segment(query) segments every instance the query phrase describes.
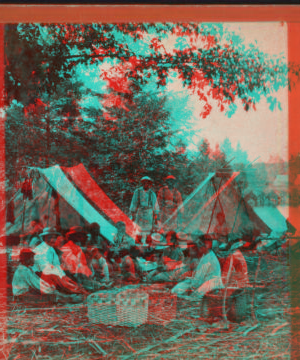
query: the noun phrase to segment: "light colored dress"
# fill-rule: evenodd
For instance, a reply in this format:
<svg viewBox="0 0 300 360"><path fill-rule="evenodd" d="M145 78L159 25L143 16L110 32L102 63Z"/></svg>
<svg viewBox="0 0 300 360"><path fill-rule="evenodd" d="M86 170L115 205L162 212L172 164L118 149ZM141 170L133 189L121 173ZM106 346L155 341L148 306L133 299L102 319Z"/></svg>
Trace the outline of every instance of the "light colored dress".
<svg viewBox="0 0 300 360"><path fill-rule="evenodd" d="M161 210L161 214L160 219L161 225L164 232L172 231L176 231L178 226L178 214L174 213L178 207L182 205L182 198L180 192L174 187L171 191L166 185L159 190L157 198L159 206ZM184 209L182 206L179 211L181 218L183 215Z"/></svg>
<svg viewBox="0 0 300 360"><path fill-rule="evenodd" d="M51 286L34 273L31 269L23 265L19 265L17 269L14 274L12 284L13 296L18 296L28 293L31 288L35 290L39 291L43 294L51 294L55 292L56 288L53 286Z"/></svg>
<svg viewBox="0 0 300 360"><path fill-rule="evenodd" d="M151 233L154 223L154 214L159 214L159 207L155 193L150 189L146 191L141 187L136 189L133 196L130 208L130 212L135 215L136 213L135 222L137 226L137 233L142 235Z"/></svg>
<svg viewBox="0 0 300 360"><path fill-rule="evenodd" d="M35 252L33 271L37 272L41 272L46 275L56 275L61 278L66 276L64 272L61 268L60 263L58 256L53 248L43 241L42 243L33 249L34 254Z"/></svg>
<svg viewBox="0 0 300 360"><path fill-rule="evenodd" d="M212 250L211 250L202 257L194 273L192 278L188 278L185 280L179 283L172 289L172 293L183 294L189 290L193 291L192 295L194 296L203 297L207 293L213 290L225 288L222 281L220 264L216 256Z"/></svg>

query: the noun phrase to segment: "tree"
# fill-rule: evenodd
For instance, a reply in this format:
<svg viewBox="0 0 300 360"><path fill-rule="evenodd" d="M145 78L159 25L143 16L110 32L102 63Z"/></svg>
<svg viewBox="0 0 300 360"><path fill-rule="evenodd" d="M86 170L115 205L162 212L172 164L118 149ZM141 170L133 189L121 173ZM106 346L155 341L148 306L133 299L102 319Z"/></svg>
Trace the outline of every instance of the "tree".
<svg viewBox="0 0 300 360"><path fill-rule="evenodd" d="M113 89L102 101L106 106L96 122L91 124L89 135L91 140L89 144L90 159L96 178L100 179L99 183L115 202L123 207L128 208L131 197L142 176L147 175L153 178L158 187L162 184L165 176L170 172L178 178L180 184L184 182L183 172L187 159L185 154L168 149L169 138L173 135L169 118L169 113L165 108L166 96L160 96L156 94L148 94L132 91L132 96L129 100L124 94L116 94ZM121 99L123 106L106 100L113 99L118 95ZM124 199L119 199L121 193Z"/></svg>
<svg viewBox="0 0 300 360"><path fill-rule="evenodd" d="M239 98L247 112L251 108L255 109L255 105L264 95L273 107L275 102L272 92L287 85L287 67L283 58L274 59L253 46L246 48L241 39L236 36L234 43L232 39L233 35L220 24L176 24L166 23L152 24L148 23L138 24L125 24L20 24L17 29L10 27L6 35L6 44L12 48L11 38L20 40L27 50L22 53L20 65L8 60L6 81L8 90L7 98L16 97L20 92L17 86L26 87L32 90L47 88L49 92L54 91L63 74L64 78L70 78L75 67L81 64L87 65L100 64L108 60L124 67L124 76L139 88L154 80L158 86L163 88L174 71L186 87L198 94L200 100L205 103L201 116L206 118L212 107L210 99L217 100L220 111L233 112L235 104ZM175 48L171 50L166 49L164 41L170 37L175 37L176 41ZM28 77L21 72L25 63L28 67ZM9 52L18 52L20 47L17 47ZM18 74L14 68L22 69ZM297 74L296 68L292 73Z"/></svg>

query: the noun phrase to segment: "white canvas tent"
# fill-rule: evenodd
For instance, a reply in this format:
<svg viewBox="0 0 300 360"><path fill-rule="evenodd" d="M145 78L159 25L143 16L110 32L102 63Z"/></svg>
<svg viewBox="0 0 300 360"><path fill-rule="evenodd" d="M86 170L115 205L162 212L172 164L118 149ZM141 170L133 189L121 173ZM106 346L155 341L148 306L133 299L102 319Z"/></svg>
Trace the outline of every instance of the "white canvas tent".
<svg viewBox="0 0 300 360"><path fill-rule="evenodd" d="M244 200L241 190L236 182L236 178L239 176L240 172L233 172L232 174L224 173L210 173L189 198L184 202L185 222L182 229L185 233L190 234L201 232L205 234L213 233L218 224L217 217L220 212L224 214L225 218L224 229L225 235L232 233L239 233L245 231L251 231L255 230L262 233L271 231L266 224L260 219L249 204Z"/></svg>
<svg viewBox="0 0 300 360"><path fill-rule="evenodd" d="M31 221L38 218L44 226L56 226L57 222L57 216L59 216L61 227L65 229L75 226L83 226L95 222L99 224L101 228L101 234L110 241L113 242L113 238L116 233L115 223L124 219L124 215L119 208L118 216L111 218L105 214L101 214L91 202L88 198L84 191L80 191L68 178L62 169L58 166L54 166L46 169L38 168L31 168L30 175L34 174L32 183L33 199L24 201L22 193L20 189L14 198L14 211L15 219L14 223L7 223L6 228L2 233L2 236L19 235L27 232L30 228ZM108 198L99 187L98 196L102 197L106 196L106 203ZM55 199L51 195L52 188L59 195ZM94 182L94 197L97 197L97 186ZM116 205L111 202L111 208L117 208Z"/></svg>
<svg viewBox="0 0 300 360"><path fill-rule="evenodd" d="M271 236L280 236L287 232L295 233L296 229L289 222L286 218L277 207L255 207L253 208L255 212L260 218L269 228L271 232Z"/></svg>

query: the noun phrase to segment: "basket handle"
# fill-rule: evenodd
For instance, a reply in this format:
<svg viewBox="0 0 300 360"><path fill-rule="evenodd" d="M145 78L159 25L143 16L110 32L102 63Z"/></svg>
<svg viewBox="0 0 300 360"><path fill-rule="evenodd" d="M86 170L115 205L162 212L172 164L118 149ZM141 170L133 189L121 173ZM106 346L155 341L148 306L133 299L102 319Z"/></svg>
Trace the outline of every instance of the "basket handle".
<svg viewBox="0 0 300 360"><path fill-rule="evenodd" d="M252 300L251 307L252 319L254 323L257 323L257 321L254 309L254 302L255 294L255 290L257 279L258 273L260 268L261 256L259 256L258 261L255 277L254 283L253 285L253 289Z"/></svg>
<svg viewBox="0 0 300 360"><path fill-rule="evenodd" d="M227 289L228 285L231 274L233 262L233 255L231 254L230 258L230 262L229 269L227 275L225 287L223 302L222 312L223 314L223 319L225 323L225 328L228 328L228 323L226 311L226 307Z"/></svg>

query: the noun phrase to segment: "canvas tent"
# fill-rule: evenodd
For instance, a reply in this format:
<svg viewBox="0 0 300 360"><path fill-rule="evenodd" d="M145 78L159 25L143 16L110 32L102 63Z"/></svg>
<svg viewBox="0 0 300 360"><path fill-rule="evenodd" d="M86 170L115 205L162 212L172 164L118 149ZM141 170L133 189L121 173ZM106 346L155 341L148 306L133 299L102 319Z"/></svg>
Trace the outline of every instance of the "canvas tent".
<svg viewBox="0 0 300 360"><path fill-rule="evenodd" d="M255 207L253 208L255 212L266 225L269 229L269 232L275 236L277 235L281 235L287 232L295 233L296 229L290 223L277 207Z"/></svg>
<svg viewBox="0 0 300 360"><path fill-rule="evenodd" d="M288 191L289 181L288 175L277 175L271 187L273 189L279 191Z"/></svg>
<svg viewBox="0 0 300 360"><path fill-rule="evenodd" d="M224 235L228 235L231 233L239 233L245 231L256 231L262 233L269 233L269 228L257 215L252 208L244 199L242 195L242 189L240 189L236 180L240 173L236 172L230 174L224 172L222 173L210 173L189 198L184 201L185 222L181 230L188 234L194 234L200 232L205 234L214 233L216 228L219 226L218 214L223 212L225 221L223 225L224 231Z"/></svg>
<svg viewBox="0 0 300 360"><path fill-rule="evenodd" d="M30 172L32 179L32 200L27 199L24 203L22 191L19 191L14 198L14 211L15 219L14 223L7 223L5 231L6 236L14 235L29 232L31 220L40 219L44 226L56 226L59 216L61 228L66 229L75 226L83 226L95 222L99 224L101 228L101 234L110 241L113 242L113 238L116 232L115 223L118 221L124 221L131 222L104 193L92 180L82 164L79 168L86 176L79 181L75 176L77 186L67 177L68 169L64 169L66 173L58 166L54 166L46 169L38 168L32 168ZM97 197L102 200L98 201L98 205L109 203L111 209L109 213L107 209L102 213L89 201L91 196L95 201ZM89 182L79 190L80 185L84 182L84 179L89 179ZM90 183L94 192L86 194ZM132 236L133 222L128 231L130 236ZM109 216L114 213L113 217Z"/></svg>
<svg viewBox="0 0 300 360"><path fill-rule="evenodd" d="M116 206L116 205L105 193L97 184L85 168L83 164L70 168L62 167L62 169L79 191L83 193L92 204L94 206L102 212L110 219L115 223L119 221L123 221L126 225L126 231L129 236L134 237L135 233L135 225L129 217Z"/></svg>

